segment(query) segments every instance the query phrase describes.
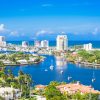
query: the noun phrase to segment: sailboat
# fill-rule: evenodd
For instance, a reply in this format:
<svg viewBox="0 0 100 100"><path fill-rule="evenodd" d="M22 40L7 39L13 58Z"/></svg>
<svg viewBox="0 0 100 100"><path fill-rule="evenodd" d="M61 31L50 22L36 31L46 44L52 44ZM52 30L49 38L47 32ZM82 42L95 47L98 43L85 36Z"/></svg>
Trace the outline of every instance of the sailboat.
<svg viewBox="0 0 100 100"><path fill-rule="evenodd" d="M93 73L92 84L96 79L95 78L94 71Z"/></svg>
<svg viewBox="0 0 100 100"><path fill-rule="evenodd" d="M62 75L63 71L63 70L61 70L60 72Z"/></svg>
<svg viewBox="0 0 100 100"><path fill-rule="evenodd" d="M73 77L69 76L68 76L68 81Z"/></svg>
<svg viewBox="0 0 100 100"><path fill-rule="evenodd" d="M53 65L51 61L50 70L53 70L54 66Z"/></svg>

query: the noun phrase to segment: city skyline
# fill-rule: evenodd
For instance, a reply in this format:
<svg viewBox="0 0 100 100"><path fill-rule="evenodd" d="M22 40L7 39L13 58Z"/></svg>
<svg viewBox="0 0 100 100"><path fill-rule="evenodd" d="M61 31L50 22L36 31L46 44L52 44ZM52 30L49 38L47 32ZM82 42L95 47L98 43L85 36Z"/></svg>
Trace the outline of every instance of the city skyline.
<svg viewBox="0 0 100 100"><path fill-rule="evenodd" d="M40 1L32 0L28 1L28 0L4 0L0 0L0 35L6 36L8 41L11 40L32 40L36 39L43 40L41 39L55 40L58 34L61 34L68 35L69 40L100 40L99 36L100 34L100 15L99 11L100 7L100 2L99 0L93 1L95 0L82 0L78 1L74 0L58 0L60 1L55 0L47 1L49 0L44 0Z"/></svg>

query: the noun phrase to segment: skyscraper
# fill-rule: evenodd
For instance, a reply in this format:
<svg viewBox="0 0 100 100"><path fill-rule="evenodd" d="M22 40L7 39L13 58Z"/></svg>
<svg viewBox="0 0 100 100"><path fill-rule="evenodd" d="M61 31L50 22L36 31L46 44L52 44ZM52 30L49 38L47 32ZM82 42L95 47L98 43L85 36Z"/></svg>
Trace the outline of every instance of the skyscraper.
<svg viewBox="0 0 100 100"><path fill-rule="evenodd" d="M28 47L28 42L26 41L22 41L22 47Z"/></svg>
<svg viewBox="0 0 100 100"><path fill-rule="evenodd" d="M49 41L45 40L42 40L41 43L41 47L47 47L45 48L49 47Z"/></svg>
<svg viewBox="0 0 100 100"><path fill-rule="evenodd" d="M5 37L4 36L0 36L0 46L1 46L5 47L6 45Z"/></svg>
<svg viewBox="0 0 100 100"><path fill-rule="evenodd" d="M34 42L34 46L37 47L41 47L41 42L37 40L35 41Z"/></svg>
<svg viewBox="0 0 100 100"><path fill-rule="evenodd" d="M59 51L63 51L68 50L68 42L67 35L58 35L57 38L56 42L57 40L57 50Z"/></svg>
<svg viewBox="0 0 100 100"><path fill-rule="evenodd" d="M83 49L85 49L87 51L92 50L92 44L90 42L89 44L85 44L83 45Z"/></svg>
<svg viewBox="0 0 100 100"><path fill-rule="evenodd" d="M4 36L0 36L0 42L4 42L5 41L5 37Z"/></svg>

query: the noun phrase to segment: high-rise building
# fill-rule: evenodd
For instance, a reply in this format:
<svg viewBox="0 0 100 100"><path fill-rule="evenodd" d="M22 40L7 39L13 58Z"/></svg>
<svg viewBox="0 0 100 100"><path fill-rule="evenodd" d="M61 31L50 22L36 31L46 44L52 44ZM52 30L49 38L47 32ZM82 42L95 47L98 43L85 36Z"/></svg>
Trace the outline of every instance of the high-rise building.
<svg viewBox="0 0 100 100"><path fill-rule="evenodd" d="M57 42L57 50L59 51L63 51L68 50L68 42L67 35L58 35L56 40Z"/></svg>
<svg viewBox="0 0 100 100"><path fill-rule="evenodd" d="M0 36L0 42L1 42L5 41L5 37L4 36Z"/></svg>
<svg viewBox="0 0 100 100"><path fill-rule="evenodd" d="M28 47L28 42L26 41L22 41L22 47Z"/></svg>
<svg viewBox="0 0 100 100"><path fill-rule="evenodd" d="M92 44L90 42L89 44L85 44L83 45L83 49L85 49L87 51L92 50Z"/></svg>
<svg viewBox="0 0 100 100"><path fill-rule="evenodd" d="M6 45L5 37L4 36L0 36L0 46L1 46L5 47Z"/></svg>
<svg viewBox="0 0 100 100"><path fill-rule="evenodd" d="M35 47L41 47L41 42L39 41L35 41L34 44Z"/></svg>
<svg viewBox="0 0 100 100"><path fill-rule="evenodd" d="M45 48L49 47L49 41L45 40L42 40L41 43L41 47L47 47Z"/></svg>

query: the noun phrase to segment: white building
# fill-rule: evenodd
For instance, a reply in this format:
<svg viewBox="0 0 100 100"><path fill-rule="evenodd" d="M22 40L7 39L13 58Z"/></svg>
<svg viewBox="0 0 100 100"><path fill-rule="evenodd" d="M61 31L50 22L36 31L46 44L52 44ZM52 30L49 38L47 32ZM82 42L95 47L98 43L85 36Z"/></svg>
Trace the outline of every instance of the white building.
<svg viewBox="0 0 100 100"><path fill-rule="evenodd" d="M22 47L28 47L28 42L26 41L22 41Z"/></svg>
<svg viewBox="0 0 100 100"><path fill-rule="evenodd" d="M49 41L45 40L42 40L41 43L41 47L47 47L45 48L49 47Z"/></svg>
<svg viewBox="0 0 100 100"><path fill-rule="evenodd" d="M6 45L5 37L4 36L0 36L0 46L1 46L5 47Z"/></svg>
<svg viewBox="0 0 100 100"><path fill-rule="evenodd" d="M41 47L41 42L39 41L35 41L34 44L35 47Z"/></svg>
<svg viewBox="0 0 100 100"><path fill-rule="evenodd" d="M16 100L20 97L21 97L21 93L19 89L15 89L11 87L0 87L0 96L4 98L6 99L4 100L10 100L14 99L15 100L14 98L16 98Z"/></svg>
<svg viewBox="0 0 100 100"><path fill-rule="evenodd" d="M1 42L5 41L5 37L4 36L0 36L0 42Z"/></svg>
<svg viewBox="0 0 100 100"><path fill-rule="evenodd" d="M84 44L83 46L83 50L84 49L87 51L92 50L92 44L90 43L86 44Z"/></svg>
<svg viewBox="0 0 100 100"><path fill-rule="evenodd" d="M60 51L68 50L68 42L67 35L58 35L56 40L57 42L57 50Z"/></svg>

